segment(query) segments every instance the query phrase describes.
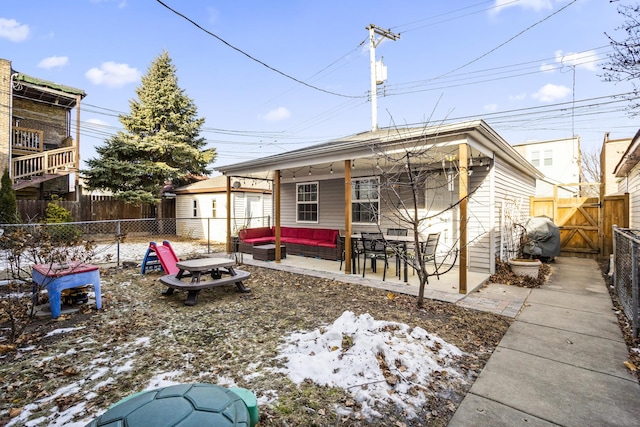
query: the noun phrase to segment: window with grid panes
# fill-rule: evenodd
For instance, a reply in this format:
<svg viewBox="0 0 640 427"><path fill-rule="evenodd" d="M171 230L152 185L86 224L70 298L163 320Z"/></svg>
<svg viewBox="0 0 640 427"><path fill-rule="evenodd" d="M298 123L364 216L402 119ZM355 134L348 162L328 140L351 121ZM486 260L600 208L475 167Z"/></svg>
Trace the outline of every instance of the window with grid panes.
<svg viewBox="0 0 640 427"><path fill-rule="evenodd" d="M352 180L352 223L368 224L377 223L379 208L379 183L377 178L361 178Z"/></svg>
<svg viewBox="0 0 640 427"><path fill-rule="evenodd" d="M297 222L318 222L319 199L318 194L319 190L317 182L311 182L309 183L298 183L296 186L296 194Z"/></svg>
<svg viewBox="0 0 640 427"><path fill-rule="evenodd" d="M530 161L533 166L538 167L540 166L540 152L538 151L532 151L530 154Z"/></svg>

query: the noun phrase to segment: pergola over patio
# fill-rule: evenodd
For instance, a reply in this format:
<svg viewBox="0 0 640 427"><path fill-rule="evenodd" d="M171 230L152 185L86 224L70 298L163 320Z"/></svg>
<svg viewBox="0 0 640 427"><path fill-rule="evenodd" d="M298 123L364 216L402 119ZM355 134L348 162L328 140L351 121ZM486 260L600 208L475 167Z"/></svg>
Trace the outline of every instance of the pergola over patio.
<svg viewBox="0 0 640 427"><path fill-rule="evenodd" d="M230 205L229 200L232 178L237 177L272 180L274 184L274 220L276 244L276 262L280 261L280 225L296 225L295 204L295 185L312 180L324 184L323 194L333 196L321 206L320 218L313 227L340 228L345 232L345 274L351 273L351 238L353 230L352 205L352 189L353 181L393 167L394 157L411 156L411 161L423 169L442 170L444 164L455 164L456 182L451 183L449 191L455 195L456 217L451 219L451 228L459 250L459 269L458 292L467 293L467 271L495 272L495 258L501 247L500 219L503 199L518 196L528 214L529 197L535 193L535 179L543 176L483 120L416 128L390 128L362 133L293 151L258 159L214 168L227 177L227 209ZM227 212L227 251L231 252L231 215ZM370 224L372 231L382 225ZM416 154L429 152L428 156ZM367 225L359 224L365 230Z"/></svg>

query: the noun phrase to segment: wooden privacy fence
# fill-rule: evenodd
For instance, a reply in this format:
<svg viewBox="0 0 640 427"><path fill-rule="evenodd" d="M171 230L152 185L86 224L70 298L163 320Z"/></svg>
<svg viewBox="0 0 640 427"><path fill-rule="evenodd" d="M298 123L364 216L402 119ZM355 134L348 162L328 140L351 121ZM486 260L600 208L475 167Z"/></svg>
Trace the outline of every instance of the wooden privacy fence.
<svg viewBox="0 0 640 427"><path fill-rule="evenodd" d="M547 197L532 197L530 201L530 216L548 216L559 227L561 244L561 256L568 256L601 259L607 258L613 251L613 224L623 227L629 227L629 194L606 196L601 200L597 197L577 197L569 198Z"/></svg>
<svg viewBox="0 0 640 427"><path fill-rule="evenodd" d="M72 214L74 221L90 221L124 219L156 218L157 205L145 204L136 205L117 200L92 200L90 196L82 196L80 201L61 201L55 202L60 206L70 211ZM49 201L43 200L18 200L18 209L24 222L41 222L46 216L45 212ZM162 218L175 218L175 199L163 199L161 205L161 210Z"/></svg>

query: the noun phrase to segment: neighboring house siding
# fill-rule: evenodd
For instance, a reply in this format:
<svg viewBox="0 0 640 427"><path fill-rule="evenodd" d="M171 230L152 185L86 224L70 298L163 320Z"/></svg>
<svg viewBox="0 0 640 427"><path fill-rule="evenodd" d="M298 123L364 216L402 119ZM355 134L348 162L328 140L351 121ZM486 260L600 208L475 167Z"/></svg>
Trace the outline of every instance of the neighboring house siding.
<svg viewBox="0 0 640 427"><path fill-rule="evenodd" d="M507 202L513 202L520 206L520 213L523 218L528 218L529 214L530 198L535 192L535 178L521 175L521 173L498 158L495 161L494 171L495 175L494 180L494 192L495 202L494 206L495 224L495 251L496 257L500 256L501 250L500 246L501 242L502 212L503 208Z"/></svg>
<svg viewBox="0 0 640 427"><path fill-rule="evenodd" d="M614 172L616 166L620 161L631 141L631 137L627 139L617 140L607 140L606 138L601 151L601 166L602 182L604 186L604 195L615 194L618 190L619 184Z"/></svg>
<svg viewBox="0 0 640 427"><path fill-rule="evenodd" d="M178 195L176 201L177 235L197 239L208 239L215 242L225 242L227 229L226 224L227 207L226 202L226 193L203 193L199 194L188 194ZM231 195L231 231L234 235L240 227L247 226L246 209L246 193L234 191ZM261 205L260 211L255 213L249 226L272 226L272 203L270 194L251 193L254 197L259 197ZM216 200L216 216L213 216L213 200ZM195 217L194 215L194 200L197 204Z"/></svg>
<svg viewBox="0 0 640 427"><path fill-rule="evenodd" d="M640 163L639 163L632 168L627 177L620 179L618 191L621 193L629 192L629 228L640 229Z"/></svg>
<svg viewBox="0 0 640 427"><path fill-rule="evenodd" d="M549 179L559 184L579 183L581 174L579 137L566 139L560 140L543 141L520 144L512 147L517 151L528 161L540 171ZM553 196L553 185L539 179L536 186L535 196Z"/></svg>
<svg viewBox="0 0 640 427"><path fill-rule="evenodd" d="M209 230L207 222L207 212L203 212L204 208L206 211L206 200L205 195L183 195L176 198L176 223L177 233L179 236L197 239L207 239ZM197 216L193 216L194 208L194 201L198 204L196 210Z"/></svg>
<svg viewBox="0 0 640 427"><path fill-rule="evenodd" d="M0 115L0 173L4 173L5 168L10 169L10 149L12 117L9 111L9 107L11 104L11 62L0 58L0 104L7 113Z"/></svg>

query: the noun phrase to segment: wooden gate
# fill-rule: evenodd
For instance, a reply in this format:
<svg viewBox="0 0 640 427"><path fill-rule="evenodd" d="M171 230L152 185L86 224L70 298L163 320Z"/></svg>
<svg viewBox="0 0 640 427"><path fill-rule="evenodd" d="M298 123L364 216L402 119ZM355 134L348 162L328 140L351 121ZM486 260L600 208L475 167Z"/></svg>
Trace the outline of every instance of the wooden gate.
<svg viewBox="0 0 640 427"><path fill-rule="evenodd" d="M540 198L531 198L530 209L530 216L538 216L542 215L550 217L560 230L561 250L561 256L568 256L601 259L608 257L612 250L613 228L614 223L620 227L628 227L629 219L629 209L628 194L623 195L605 196L601 204L599 197L590 197L556 198L552 197Z"/></svg>

